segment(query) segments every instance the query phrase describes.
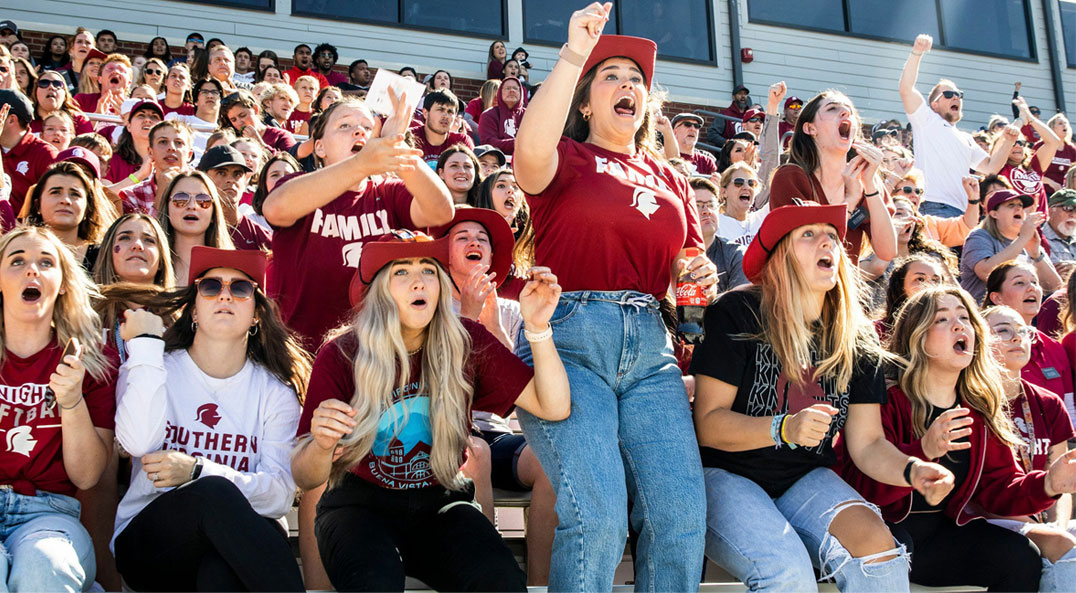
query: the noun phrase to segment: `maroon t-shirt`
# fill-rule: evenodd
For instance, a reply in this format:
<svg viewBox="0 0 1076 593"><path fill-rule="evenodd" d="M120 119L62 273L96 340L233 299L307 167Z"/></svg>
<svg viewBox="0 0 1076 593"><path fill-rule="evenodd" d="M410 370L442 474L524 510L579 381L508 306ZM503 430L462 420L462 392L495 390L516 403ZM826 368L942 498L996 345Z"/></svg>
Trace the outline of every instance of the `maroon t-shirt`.
<svg viewBox="0 0 1076 593"><path fill-rule="evenodd" d="M295 108L291 113L285 122L283 128L293 134L298 134L303 123L309 122L311 114L311 112L302 112Z"/></svg>
<svg viewBox="0 0 1076 593"><path fill-rule="evenodd" d="M316 352L325 333L341 324L350 310L349 284L358 266L362 245L367 241L387 233L392 229L407 229L416 230L410 216L412 197L400 179L372 181L368 179L361 193L347 192L288 227L275 228L272 239L273 273L268 279L269 294L277 298L285 323L302 337L304 346L311 352ZM295 177L304 173L291 174L279 182L273 192Z"/></svg>
<svg viewBox="0 0 1076 593"><path fill-rule="evenodd" d="M278 152L283 151L287 151L297 144L297 143L290 133L283 129L267 126L262 133L262 139L269 147Z"/></svg>
<svg viewBox="0 0 1076 593"><path fill-rule="evenodd" d="M1030 362L1023 367L1021 375L1022 379L1065 398L1074 391L1073 369L1069 357L1060 343L1036 329L1032 339Z"/></svg>
<svg viewBox="0 0 1076 593"><path fill-rule="evenodd" d="M236 226L230 229L230 236L237 250L260 250L267 251L271 250L272 242L272 234L261 226L253 222L248 218L242 217Z"/></svg>
<svg viewBox="0 0 1076 593"><path fill-rule="evenodd" d="M81 113L77 112L68 112L74 123L74 130L76 135L93 132L95 127L92 122ZM43 132L43 121L40 117L31 121L29 131L39 135Z"/></svg>
<svg viewBox="0 0 1076 593"><path fill-rule="evenodd" d="M441 154L448 148L456 144L463 144L473 150L474 146L473 141L469 135L460 133L448 133L445 140L441 145L435 146L429 143L426 133L424 124L410 128L415 142L415 147L423 152L423 160L434 169Z"/></svg>
<svg viewBox="0 0 1076 593"><path fill-rule="evenodd" d="M0 451L0 484L9 485L20 494L33 495L39 490L68 495L74 494L77 489L69 480L63 465L61 420L59 407L51 407L46 397L51 376L62 359L62 348L55 338L45 348L27 358L18 357L6 350L0 381L0 430L4 446ZM111 370L106 381L97 383L87 372L83 387L84 396L94 427L114 430L116 372Z"/></svg>
<svg viewBox="0 0 1076 593"><path fill-rule="evenodd" d="M104 176L109 182L116 183L126 178L130 175L136 172L141 168L141 164L133 164L125 160L119 153L115 153L109 163L109 167L107 172Z"/></svg>
<svg viewBox="0 0 1076 593"><path fill-rule="evenodd" d="M1062 399L1056 394L1041 388L1024 380L1022 384L1025 392L1009 403L1009 412L1019 435L1024 442L1030 445L1030 457L1033 470L1046 470L1049 464L1049 454L1051 446L1060 443L1065 443L1076 435ZM1032 422L1035 442L1031 444L1025 416L1025 399L1027 403L1026 410ZM1022 454L1016 453L1017 459L1022 461Z"/></svg>
<svg viewBox="0 0 1076 593"><path fill-rule="evenodd" d="M696 149L690 155L680 154L680 157L691 164L694 168L694 174L709 176L717 172L717 164L714 158L707 153Z"/></svg>
<svg viewBox="0 0 1076 593"><path fill-rule="evenodd" d="M672 262L681 249L687 247L704 248L692 192L686 179L664 163L643 152L630 155L609 151L592 144L581 143L562 136L557 148L559 159L555 177L541 194L527 196L534 222L537 265L551 267L565 292L585 290L606 291L631 290L663 297L669 289Z"/></svg>
<svg viewBox="0 0 1076 593"><path fill-rule="evenodd" d="M9 150L3 152L3 169L11 178L11 192L10 196L11 206L15 213L19 212L30 187L36 183L56 158L58 151L55 147L32 133L26 132L18 143Z"/></svg>
<svg viewBox="0 0 1076 593"><path fill-rule="evenodd" d="M1031 168L1015 167L1007 163L999 171L998 176L1008 179L1016 191L1036 198L1035 210L1045 213L1047 206L1047 196L1042 179L1041 172L1037 170L1037 159L1032 159Z"/></svg>
<svg viewBox="0 0 1076 593"><path fill-rule="evenodd" d="M96 113L100 98L100 92L97 93L81 93L74 95L73 99L84 113Z"/></svg>
<svg viewBox="0 0 1076 593"><path fill-rule="evenodd" d="M170 113L175 113L187 116L192 116L196 114L196 109L195 105L184 101L179 107L175 108L169 107L162 100L160 103L162 110L166 116Z"/></svg>
<svg viewBox="0 0 1076 593"><path fill-rule="evenodd" d="M384 412L378 424L378 431L370 453L351 469L352 473L382 488L400 490L429 487L439 484L432 470L430 458L433 436L428 393L420 393L422 351L410 358L411 378L403 387L392 393L392 408ZM508 415L516 400L533 377L533 370L506 348L476 321L460 319L471 338L471 354L465 358L464 377L474 386L470 409L490 412L502 416ZM328 343L319 353L315 361L297 433L300 437L309 433L314 410L323 402L331 398L350 403L355 393L353 360L358 344L353 332ZM461 421L469 427L471 415L469 411ZM401 424L406 413L406 424Z"/></svg>
<svg viewBox="0 0 1076 593"><path fill-rule="evenodd" d="M1043 174L1047 178L1062 186L1063 188L1066 173L1076 162L1076 144L1067 141L1056 153L1052 161ZM1042 141L1034 145L1034 151L1036 152L1042 147Z"/></svg>

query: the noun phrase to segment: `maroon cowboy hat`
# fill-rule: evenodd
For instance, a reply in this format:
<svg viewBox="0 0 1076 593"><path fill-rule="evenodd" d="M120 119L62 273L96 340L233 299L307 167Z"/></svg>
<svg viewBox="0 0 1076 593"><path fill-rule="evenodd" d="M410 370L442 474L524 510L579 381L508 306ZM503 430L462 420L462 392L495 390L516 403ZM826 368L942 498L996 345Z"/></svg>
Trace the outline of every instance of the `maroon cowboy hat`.
<svg viewBox="0 0 1076 593"><path fill-rule="evenodd" d="M614 57L623 57L631 60L637 64L642 72L648 89L651 87L656 58L657 46L653 40L638 37L618 35L602 35L582 68L582 73L585 74L605 60Z"/></svg>
<svg viewBox="0 0 1076 593"><path fill-rule="evenodd" d="M798 227L821 223L835 227L842 242L846 234L848 213L847 206L841 204L824 206L814 202L806 202L780 207L773 210L765 217L758 231L752 240L743 258L743 270L747 278L756 284L760 279L767 262L775 247L785 236Z"/></svg>
<svg viewBox="0 0 1076 593"><path fill-rule="evenodd" d="M513 252L515 241L511 228L502 216L492 209L463 207L456 209L454 217L448 224L430 229L431 236L439 239L447 237L454 226L463 222L476 222L485 228L489 236L491 249L491 263L489 273L496 273L495 280L499 286L508 279L513 261Z"/></svg>
<svg viewBox="0 0 1076 593"><path fill-rule="evenodd" d="M448 270L448 238L435 240L424 233L404 230L398 230L382 236L372 241L366 242L362 247L359 266L351 281L349 288L349 299L353 308L363 299L366 289L380 270L396 259L429 258L438 262L444 270Z"/></svg>
<svg viewBox="0 0 1076 593"><path fill-rule="evenodd" d="M194 246L191 251L188 284L193 284L197 278L207 271L214 268L233 268L243 273L260 286L265 286L265 276L267 261L265 252L258 250L237 250L221 249L204 246Z"/></svg>

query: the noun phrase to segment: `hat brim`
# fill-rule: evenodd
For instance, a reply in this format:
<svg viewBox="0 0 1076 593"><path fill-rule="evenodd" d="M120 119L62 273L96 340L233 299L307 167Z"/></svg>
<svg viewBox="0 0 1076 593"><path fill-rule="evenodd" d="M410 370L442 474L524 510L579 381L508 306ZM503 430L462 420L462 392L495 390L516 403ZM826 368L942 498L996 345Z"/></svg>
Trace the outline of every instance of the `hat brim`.
<svg viewBox="0 0 1076 593"><path fill-rule="evenodd" d="M216 268L233 268L245 274L261 286L265 287L265 276L267 261L265 252L258 250L235 250L221 249L204 246L194 246L191 251L188 284L191 284L208 270Z"/></svg>
<svg viewBox="0 0 1076 593"><path fill-rule="evenodd" d="M657 46L654 41L638 37L619 35L602 35L582 68L584 74L588 73L602 62L610 58L621 57L631 60L639 67L643 74L648 91L651 87L656 58Z"/></svg>
<svg viewBox="0 0 1076 593"><path fill-rule="evenodd" d="M429 258L438 262L444 270L448 270L448 239L444 238L431 241L378 241L366 242L362 247L359 266L351 281L349 288L349 299L352 307L356 306L362 299L368 286L380 270L392 262L399 259Z"/></svg>
<svg viewBox="0 0 1076 593"><path fill-rule="evenodd" d="M149 109L154 111L163 119L165 115L161 106L155 102L149 101L145 101L132 107L128 114L132 115L138 111Z"/></svg>
<svg viewBox="0 0 1076 593"><path fill-rule="evenodd" d="M681 123L687 121L692 121L697 123L700 125L704 125L704 120L702 117L695 114L679 114L673 118L671 124L674 128Z"/></svg>
<svg viewBox="0 0 1076 593"><path fill-rule="evenodd" d="M512 256L515 244L515 239L510 226L500 214L493 210L482 208L458 208L451 222L445 225L430 229L431 236L438 238L447 238L452 228L458 224L465 222L475 222L483 226L489 235L491 248L491 261L490 272L496 274L495 280L499 286L506 281L511 270L513 260Z"/></svg>
<svg viewBox="0 0 1076 593"><path fill-rule="evenodd" d="M766 216L744 255L742 264L746 278L757 284L770 257L779 242L796 228L813 224L829 224L837 230L839 238L843 241L846 234L848 212L846 205L791 205L774 209Z"/></svg>

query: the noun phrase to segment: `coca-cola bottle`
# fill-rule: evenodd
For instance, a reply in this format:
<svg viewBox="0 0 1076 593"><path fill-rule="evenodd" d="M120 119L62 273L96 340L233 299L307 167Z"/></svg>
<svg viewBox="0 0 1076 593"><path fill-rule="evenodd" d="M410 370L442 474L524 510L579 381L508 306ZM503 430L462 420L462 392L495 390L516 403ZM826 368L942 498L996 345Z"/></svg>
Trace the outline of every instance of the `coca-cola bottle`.
<svg viewBox="0 0 1076 593"><path fill-rule="evenodd" d="M690 277L690 272L685 271L677 281L676 294L676 299L678 323L678 332L685 342L692 344L700 342L703 336L703 319L707 302L702 286ZM703 253L702 249L693 247L685 250L686 257L689 262Z"/></svg>

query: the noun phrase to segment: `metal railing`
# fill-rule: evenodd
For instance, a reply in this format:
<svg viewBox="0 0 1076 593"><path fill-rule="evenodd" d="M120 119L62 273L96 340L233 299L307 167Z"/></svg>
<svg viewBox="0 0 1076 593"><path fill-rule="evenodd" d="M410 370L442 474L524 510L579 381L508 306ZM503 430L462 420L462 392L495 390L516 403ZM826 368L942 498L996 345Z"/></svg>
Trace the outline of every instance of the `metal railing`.
<svg viewBox="0 0 1076 593"><path fill-rule="evenodd" d="M123 117L111 114L89 113L82 113L86 118L95 123L105 123L119 125L125 125ZM212 133L216 131L219 127L197 124L188 124L195 132ZM309 136L292 134L292 137L298 142L303 142L309 139Z"/></svg>

